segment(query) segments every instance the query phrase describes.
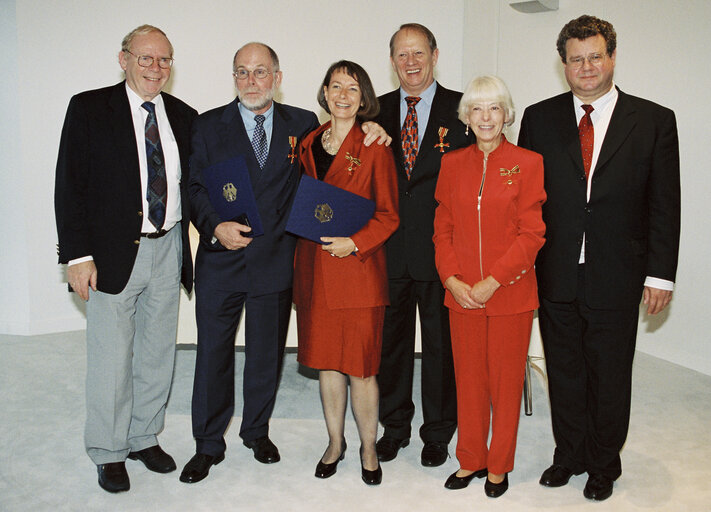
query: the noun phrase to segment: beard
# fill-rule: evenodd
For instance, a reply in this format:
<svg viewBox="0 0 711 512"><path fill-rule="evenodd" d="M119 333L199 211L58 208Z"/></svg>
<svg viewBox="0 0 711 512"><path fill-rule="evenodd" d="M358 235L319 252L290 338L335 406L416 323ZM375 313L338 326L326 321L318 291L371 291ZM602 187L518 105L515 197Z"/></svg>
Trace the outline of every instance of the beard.
<svg viewBox="0 0 711 512"><path fill-rule="evenodd" d="M238 89L237 94L240 102L250 111L258 111L268 107L273 100L276 90L276 83L274 83L271 88L255 99L250 99ZM245 91L245 93L251 92L253 91Z"/></svg>

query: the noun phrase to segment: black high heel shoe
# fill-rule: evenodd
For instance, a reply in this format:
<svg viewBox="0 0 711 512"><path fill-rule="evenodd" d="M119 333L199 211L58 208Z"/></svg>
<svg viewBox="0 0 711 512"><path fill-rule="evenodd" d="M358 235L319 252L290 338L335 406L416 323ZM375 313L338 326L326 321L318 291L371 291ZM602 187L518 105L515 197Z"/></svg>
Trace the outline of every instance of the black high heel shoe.
<svg viewBox="0 0 711 512"><path fill-rule="evenodd" d="M497 498L504 494L509 487L508 478L508 473L506 473L502 482L496 484L492 482L487 478L484 486L485 494L489 497L493 498Z"/></svg>
<svg viewBox="0 0 711 512"><path fill-rule="evenodd" d="M332 476L336 473L338 463L344 459L347 446L344 438L342 442L342 450L340 455L336 461L332 463L324 463L322 459L320 459L316 467L315 473L315 477L324 479L328 478Z"/></svg>
<svg viewBox="0 0 711 512"><path fill-rule="evenodd" d="M363 465L363 448L361 444L360 451L360 457L362 473L362 481L368 485L379 485L382 480L382 470L378 460L378 466L376 470L367 470Z"/></svg>
<svg viewBox="0 0 711 512"><path fill-rule="evenodd" d="M456 490L466 488L469 484L474 478L482 478L487 477L488 473L487 467L485 468L474 472L467 476L461 477L457 476L457 471L450 475L446 481L444 487L451 490Z"/></svg>

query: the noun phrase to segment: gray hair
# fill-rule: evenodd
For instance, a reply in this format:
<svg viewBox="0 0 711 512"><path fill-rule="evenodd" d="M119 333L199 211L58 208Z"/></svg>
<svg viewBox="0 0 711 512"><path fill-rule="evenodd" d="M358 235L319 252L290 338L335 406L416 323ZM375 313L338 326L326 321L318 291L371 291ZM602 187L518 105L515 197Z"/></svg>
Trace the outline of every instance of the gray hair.
<svg viewBox="0 0 711 512"><path fill-rule="evenodd" d="M267 50L269 54L272 61L272 71L276 73L280 70L279 58L274 50L269 46L263 43L254 41L245 44L236 51L233 58L233 71L236 71L234 64L239 53L241 51L248 46L253 45L257 45L261 46Z"/></svg>
<svg viewBox="0 0 711 512"><path fill-rule="evenodd" d="M123 38L121 46L121 50L126 52L130 51L132 40L137 36L144 35L148 34L152 32L157 32L163 35L168 41L170 49L170 56L173 57L173 47L168 39L166 34L159 28L148 24L144 24L134 29L130 32Z"/></svg>

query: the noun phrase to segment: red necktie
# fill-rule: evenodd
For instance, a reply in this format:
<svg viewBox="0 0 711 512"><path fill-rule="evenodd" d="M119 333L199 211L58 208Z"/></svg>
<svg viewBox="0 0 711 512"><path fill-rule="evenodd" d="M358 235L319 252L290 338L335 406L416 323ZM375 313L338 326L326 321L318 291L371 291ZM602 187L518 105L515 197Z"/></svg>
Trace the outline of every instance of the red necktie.
<svg viewBox="0 0 711 512"><path fill-rule="evenodd" d="M404 160L405 168L408 180L409 180L411 175L418 150L418 134L417 113L415 107L421 98L419 97L407 96L406 99L408 106L407 114L401 132L401 137Z"/></svg>
<svg viewBox="0 0 711 512"><path fill-rule="evenodd" d="M584 116L581 118L578 129L585 174L586 180L589 176L593 156L594 134L594 130L590 114L594 109L592 105L585 104L581 106L585 112Z"/></svg>

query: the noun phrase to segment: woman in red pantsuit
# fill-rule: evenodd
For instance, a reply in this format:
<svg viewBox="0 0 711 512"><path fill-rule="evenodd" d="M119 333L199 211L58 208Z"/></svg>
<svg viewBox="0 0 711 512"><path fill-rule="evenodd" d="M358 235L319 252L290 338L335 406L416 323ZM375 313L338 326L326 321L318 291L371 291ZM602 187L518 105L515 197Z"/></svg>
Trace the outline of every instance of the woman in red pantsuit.
<svg viewBox="0 0 711 512"><path fill-rule="evenodd" d="M323 237L324 246L305 239L298 240L295 263L294 300L297 310L298 336L298 362L319 370L320 390L330 444L317 466L315 476L325 478L332 476L345 452L344 426L348 384L350 380L352 406L361 442L362 479L369 485L381 483L382 474L375 449L378 420L378 388L376 378L380 360L384 311L388 301L388 294L384 243L399 225L395 163L390 148L374 144L368 147L363 145L364 135L358 121L374 117L379 109L376 96L367 73L354 62L340 61L329 67L318 96L319 103L331 116L331 120L305 138L300 146L300 157L305 174L375 201L375 213L362 229L349 237Z"/></svg>
<svg viewBox="0 0 711 512"><path fill-rule="evenodd" d="M543 186L543 161L540 155L510 144L502 134L503 128L514 121L514 109L508 89L501 79L491 76L474 78L465 91L459 105L459 118L476 134L476 144L448 153L443 157L435 197L439 204L436 210L434 232L437 270L446 289L445 303L449 310L458 404L458 439L456 452L461 468L449 477L445 484L448 489L462 489L474 478L487 476L485 491L489 497L498 497L508 489L508 473L513 467L524 374L534 309L538 307L536 278L533 267L537 253L544 243L545 226L542 219L541 208L546 196ZM492 441L487 447L490 424Z"/></svg>

